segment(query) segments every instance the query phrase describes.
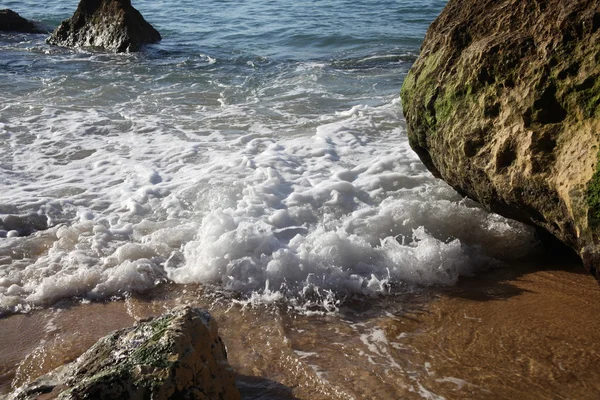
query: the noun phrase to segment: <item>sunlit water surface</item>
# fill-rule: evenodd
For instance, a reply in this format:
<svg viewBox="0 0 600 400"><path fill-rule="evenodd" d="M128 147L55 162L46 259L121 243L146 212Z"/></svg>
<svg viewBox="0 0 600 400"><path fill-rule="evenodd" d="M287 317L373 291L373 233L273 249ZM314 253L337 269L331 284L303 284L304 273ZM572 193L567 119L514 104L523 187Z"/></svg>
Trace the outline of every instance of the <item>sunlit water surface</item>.
<svg viewBox="0 0 600 400"><path fill-rule="evenodd" d="M235 2L135 2L135 6L164 35L161 44L147 46L140 54L109 54L52 47L44 43L45 35L0 34L0 217L5 221L0 232L0 309L5 313L47 306L63 298L103 299L148 290L167 282L213 284L255 302L287 301L298 309L315 307L334 312L347 299L388 294L421 285L453 285L458 277L530 253L534 240L531 229L486 212L431 176L408 146L399 97L401 83L416 55L427 27L444 6L445 1L312 1L292 2L257 1ZM55 4L23 1L2 3L28 17L53 27L73 12L76 1Z"/></svg>

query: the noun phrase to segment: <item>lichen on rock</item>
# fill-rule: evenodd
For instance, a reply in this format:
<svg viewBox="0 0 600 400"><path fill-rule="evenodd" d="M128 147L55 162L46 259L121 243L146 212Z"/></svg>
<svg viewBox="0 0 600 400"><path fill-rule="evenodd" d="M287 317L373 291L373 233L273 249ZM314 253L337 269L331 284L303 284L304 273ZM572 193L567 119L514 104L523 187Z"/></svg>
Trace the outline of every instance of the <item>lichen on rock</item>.
<svg viewBox="0 0 600 400"><path fill-rule="evenodd" d="M80 47L92 48L117 52L129 52L138 51L142 45L161 41L161 34L146 21L143 17L131 4L131 0L81 0L76 11L72 17L62 22L47 40L49 44L75 48Z"/></svg>
<svg viewBox="0 0 600 400"><path fill-rule="evenodd" d="M188 307L180 307L158 318L138 323L133 327L114 332L101 339L74 362L36 380L16 390L9 398L13 400L33 399L44 393L64 400L89 399L168 399L175 398L188 399L235 400L241 397L235 385L234 374L227 362L226 350L218 334L215 320L205 311Z"/></svg>
<svg viewBox="0 0 600 400"><path fill-rule="evenodd" d="M523 0L450 0L442 13L430 27L422 46L421 53L405 80L401 95L411 145L429 169L460 192L478 201L492 211L544 228L576 251L591 272L596 273L600 266L600 171L598 166L600 133L600 5L597 0L549 1Z"/></svg>

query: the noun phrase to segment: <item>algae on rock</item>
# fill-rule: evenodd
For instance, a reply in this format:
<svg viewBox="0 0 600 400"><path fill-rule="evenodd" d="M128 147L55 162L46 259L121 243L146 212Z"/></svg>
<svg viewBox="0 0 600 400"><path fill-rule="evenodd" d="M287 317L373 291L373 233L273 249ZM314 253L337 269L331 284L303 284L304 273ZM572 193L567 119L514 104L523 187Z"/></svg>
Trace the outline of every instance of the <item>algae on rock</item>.
<svg viewBox="0 0 600 400"><path fill-rule="evenodd" d="M442 13L430 27L423 43L420 55L405 80L401 93L410 144L433 174L443 179L461 193L478 201L492 211L544 228L576 251L592 273L596 274L600 266L600 169L598 165L600 133L600 2L593 0L560 1L512 0L450 0Z"/></svg>
<svg viewBox="0 0 600 400"><path fill-rule="evenodd" d="M235 385L234 374L228 363L224 345L218 334L215 320L205 311L188 307L181 307L155 319L141 322L133 327L114 332L101 339L74 362L36 380L15 391L9 398L13 400L33 399L44 393L65 400L90 398L102 400L117 399L169 399L174 398L208 400L236 400L241 397Z"/></svg>

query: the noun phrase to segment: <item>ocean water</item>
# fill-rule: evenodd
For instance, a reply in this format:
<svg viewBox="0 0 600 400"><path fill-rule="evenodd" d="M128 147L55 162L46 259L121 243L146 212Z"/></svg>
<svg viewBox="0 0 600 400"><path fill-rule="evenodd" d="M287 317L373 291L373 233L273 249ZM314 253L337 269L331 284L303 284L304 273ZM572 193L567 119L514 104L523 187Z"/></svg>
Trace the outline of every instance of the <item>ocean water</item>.
<svg viewBox="0 0 600 400"><path fill-rule="evenodd" d="M536 240L531 228L487 212L432 176L408 145L399 92L403 79L417 55L428 25L444 7L445 1L414 0L324 1L189 1L169 2L140 0L132 3L161 33L164 40L135 54L110 54L48 46L43 35L0 33L0 233L0 313L5 314L49 306L61 299L103 300L146 291L169 284L198 284L231 294L241 301L258 303L285 302L300 310L336 311L346 300L385 296L425 286L455 284L459 278L535 252ZM78 1L46 2L0 0L0 8L9 8L52 28L73 13Z"/></svg>

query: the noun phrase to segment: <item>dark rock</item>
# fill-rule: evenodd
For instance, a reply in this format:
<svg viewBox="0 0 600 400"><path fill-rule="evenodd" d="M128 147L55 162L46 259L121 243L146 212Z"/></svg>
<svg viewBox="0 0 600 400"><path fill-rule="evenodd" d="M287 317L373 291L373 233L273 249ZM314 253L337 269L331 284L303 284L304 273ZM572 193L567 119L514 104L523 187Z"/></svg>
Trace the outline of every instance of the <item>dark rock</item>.
<svg viewBox="0 0 600 400"><path fill-rule="evenodd" d="M600 3L596 0L450 0L442 13L429 29L422 46L421 53L405 80L401 95L411 145L429 169L462 193L480 202L490 210L543 228L575 250L591 272L600 271L600 77Z"/></svg>
<svg viewBox="0 0 600 400"><path fill-rule="evenodd" d="M48 227L48 217L44 215L35 214L22 215L8 215L0 219L0 231L16 231L19 236L27 236L37 231L46 230Z"/></svg>
<svg viewBox="0 0 600 400"><path fill-rule="evenodd" d="M47 40L49 44L71 47L88 47L117 52L130 52L137 51L142 45L161 41L160 33L154 29L131 4L130 0L81 0L76 11L70 19L63 21Z"/></svg>
<svg viewBox="0 0 600 400"><path fill-rule="evenodd" d="M39 29L33 22L26 19L22 17L15 12L9 9L0 10L0 31L16 32L29 33L44 33L44 30Z"/></svg>
<svg viewBox="0 0 600 400"><path fill-rule="evenodd" d="M117 331L101 339L74 362L45 375L18 389L8 397L12 400L34 399L43 394L52 398L69 399L126 400L141 399L239 400L241 395L235 385L234 374L228 363L224 344L218 335L216 322L207 312L185 306L178 308L156 319L141 322L133 327Z"/></svg>

